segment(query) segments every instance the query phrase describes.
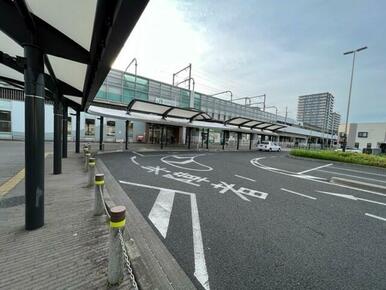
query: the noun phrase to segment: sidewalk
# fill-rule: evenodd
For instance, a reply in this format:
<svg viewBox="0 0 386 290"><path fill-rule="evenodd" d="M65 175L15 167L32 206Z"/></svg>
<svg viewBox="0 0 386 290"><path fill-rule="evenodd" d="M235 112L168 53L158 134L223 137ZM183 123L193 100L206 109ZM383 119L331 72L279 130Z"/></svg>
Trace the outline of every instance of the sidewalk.
<svg viewBox="0 0 386 290"><path fill-rule="evenodd" d="M24 181L21 182L6 195L0 199L0 289L28 289L87 288L102 289L107 287L108 228L105 216L94 217L92 213L93 195L93 188L86 188L87 180L87 174L82 171L82 162L79 156L69 152L69 157L63 160L63 173L59 175L52 175L52 154L46 158L45 200L45 226L33 231L24 231ZM119 288L127 288L129 283L126 276Z"/></svg>

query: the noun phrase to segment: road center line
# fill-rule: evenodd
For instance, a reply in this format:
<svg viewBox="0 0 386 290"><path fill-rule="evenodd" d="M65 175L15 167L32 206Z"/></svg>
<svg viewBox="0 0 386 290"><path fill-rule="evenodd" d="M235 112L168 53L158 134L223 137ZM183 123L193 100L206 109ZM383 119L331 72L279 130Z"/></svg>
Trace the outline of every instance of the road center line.
<svg viewBox="0 0 386 290"><path fill-rule="evenodd" d="M283 188L280 189L283 191L284 191L295 194L296 195L297 195L311 199L316 200L317 198L303 194L290 190Z"/></svg>
<svg viewBox="0 0 386 290"><path fill-rule="evenodd" d="M166 238L168 228L172 209L174 200L175 192L167 190L160 190L156 200L148 216L148 217L164 238Z"/></svg>
<svg viewBox="0 0 386 290"><path fill-rule="evenodd" d="M132 151L132 153L137 155L141 157L144 157L144 155L135 151Z"/></svg>
<svg viewBox="0 0 386 290"><path fill-rule="evenodd" d="M331 174L335 174L345 176L356 178L367 180L379 182L384 183L386 183L386 181L383 181L378 179L366 177L359 176L357 175L353 175L345 173L338 172L334 171L322 170L318 170L318 171Z"/></svg>
<svg viewBox="0 0 386 290"><path fill-rule="evenodd" d="M372 214L366 213L365 214L365 215L370 217L384 221L386 221L386 218L383 218Z"/></svg>
<svg viewBox="0 0 386 290"><path fill-rule="evenodd" d="M235 176L242 179L248 180L254 182L256 182L256 180L246 177L239 175L236 174Z"/></svg>
<svg viewBox="0 0 386 290"><path fill-rule="evenodd" d="M326 167L333 165L331 162L330 164L328 164L320 166L313 168L303 171L296 173L298 174L302 174L312 171Z"/></svg>

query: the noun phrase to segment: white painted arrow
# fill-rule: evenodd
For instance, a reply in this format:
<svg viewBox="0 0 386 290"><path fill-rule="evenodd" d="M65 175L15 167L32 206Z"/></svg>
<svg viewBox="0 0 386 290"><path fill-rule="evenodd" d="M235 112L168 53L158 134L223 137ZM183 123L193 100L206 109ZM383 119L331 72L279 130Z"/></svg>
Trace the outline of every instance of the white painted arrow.
<svg viewBox="0 0 386 290"><path fill-rule="evenodd" d="M340 197L353 200L358 201L358 200L367 202L372 203L378 204L386 206L386 203L383 203L376 201L365 199L353 196L354 195L349 195L345 194L335 193L323 191L317 191L317 192L326 194Z"/></svg>

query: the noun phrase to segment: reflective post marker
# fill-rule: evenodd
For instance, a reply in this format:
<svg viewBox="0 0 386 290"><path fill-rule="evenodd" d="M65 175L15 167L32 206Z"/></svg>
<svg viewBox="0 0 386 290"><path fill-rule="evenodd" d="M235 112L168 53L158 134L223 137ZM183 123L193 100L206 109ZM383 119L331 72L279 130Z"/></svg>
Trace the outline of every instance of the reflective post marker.
<svg viewBox="0 0 386 290"><path fill-rule="evenodd" d="M33 230L44 226L44 134L45 130L44 117L44 101L45 93L43 53L41 49L32 44L26 44L24 47L24 55L26 60L24 74L25 85L24 89L25 93L25 226L26 230Z"/></svg>
<svg viewBox="0 0 386 290"><path fill-rule="evenodd" d="M122 282L123 276L123 255L121 243L119 237L119 231L121 230L123 235L125 224L125 216L126 208L123 206L116 206L111 208L110 213L111 216L110 221L110 227L109 248L108 271L108 283L111 285L116 285Z"/></svg>

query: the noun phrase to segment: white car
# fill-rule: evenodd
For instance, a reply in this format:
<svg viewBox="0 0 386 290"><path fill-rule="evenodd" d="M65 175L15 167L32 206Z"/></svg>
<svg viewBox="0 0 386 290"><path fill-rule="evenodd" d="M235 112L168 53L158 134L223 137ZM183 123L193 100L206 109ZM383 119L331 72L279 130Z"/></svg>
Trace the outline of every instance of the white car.
<svg viewBox="0 0 386 290"><path fill-rule="evenodd" d="M358 153L362 153L362 150L358 148L352 147L346 147L346 152ZM340 152L344 150L341 148L339 148L334 151L340 151Z"/></svg>
<svg viewBox="0 0 386 290"><path fill-rule="evenodd" d="M270 141L262 141L261 143L257 144L257 149L260 151L281 151L281 147L275 143Z"/></svg>

